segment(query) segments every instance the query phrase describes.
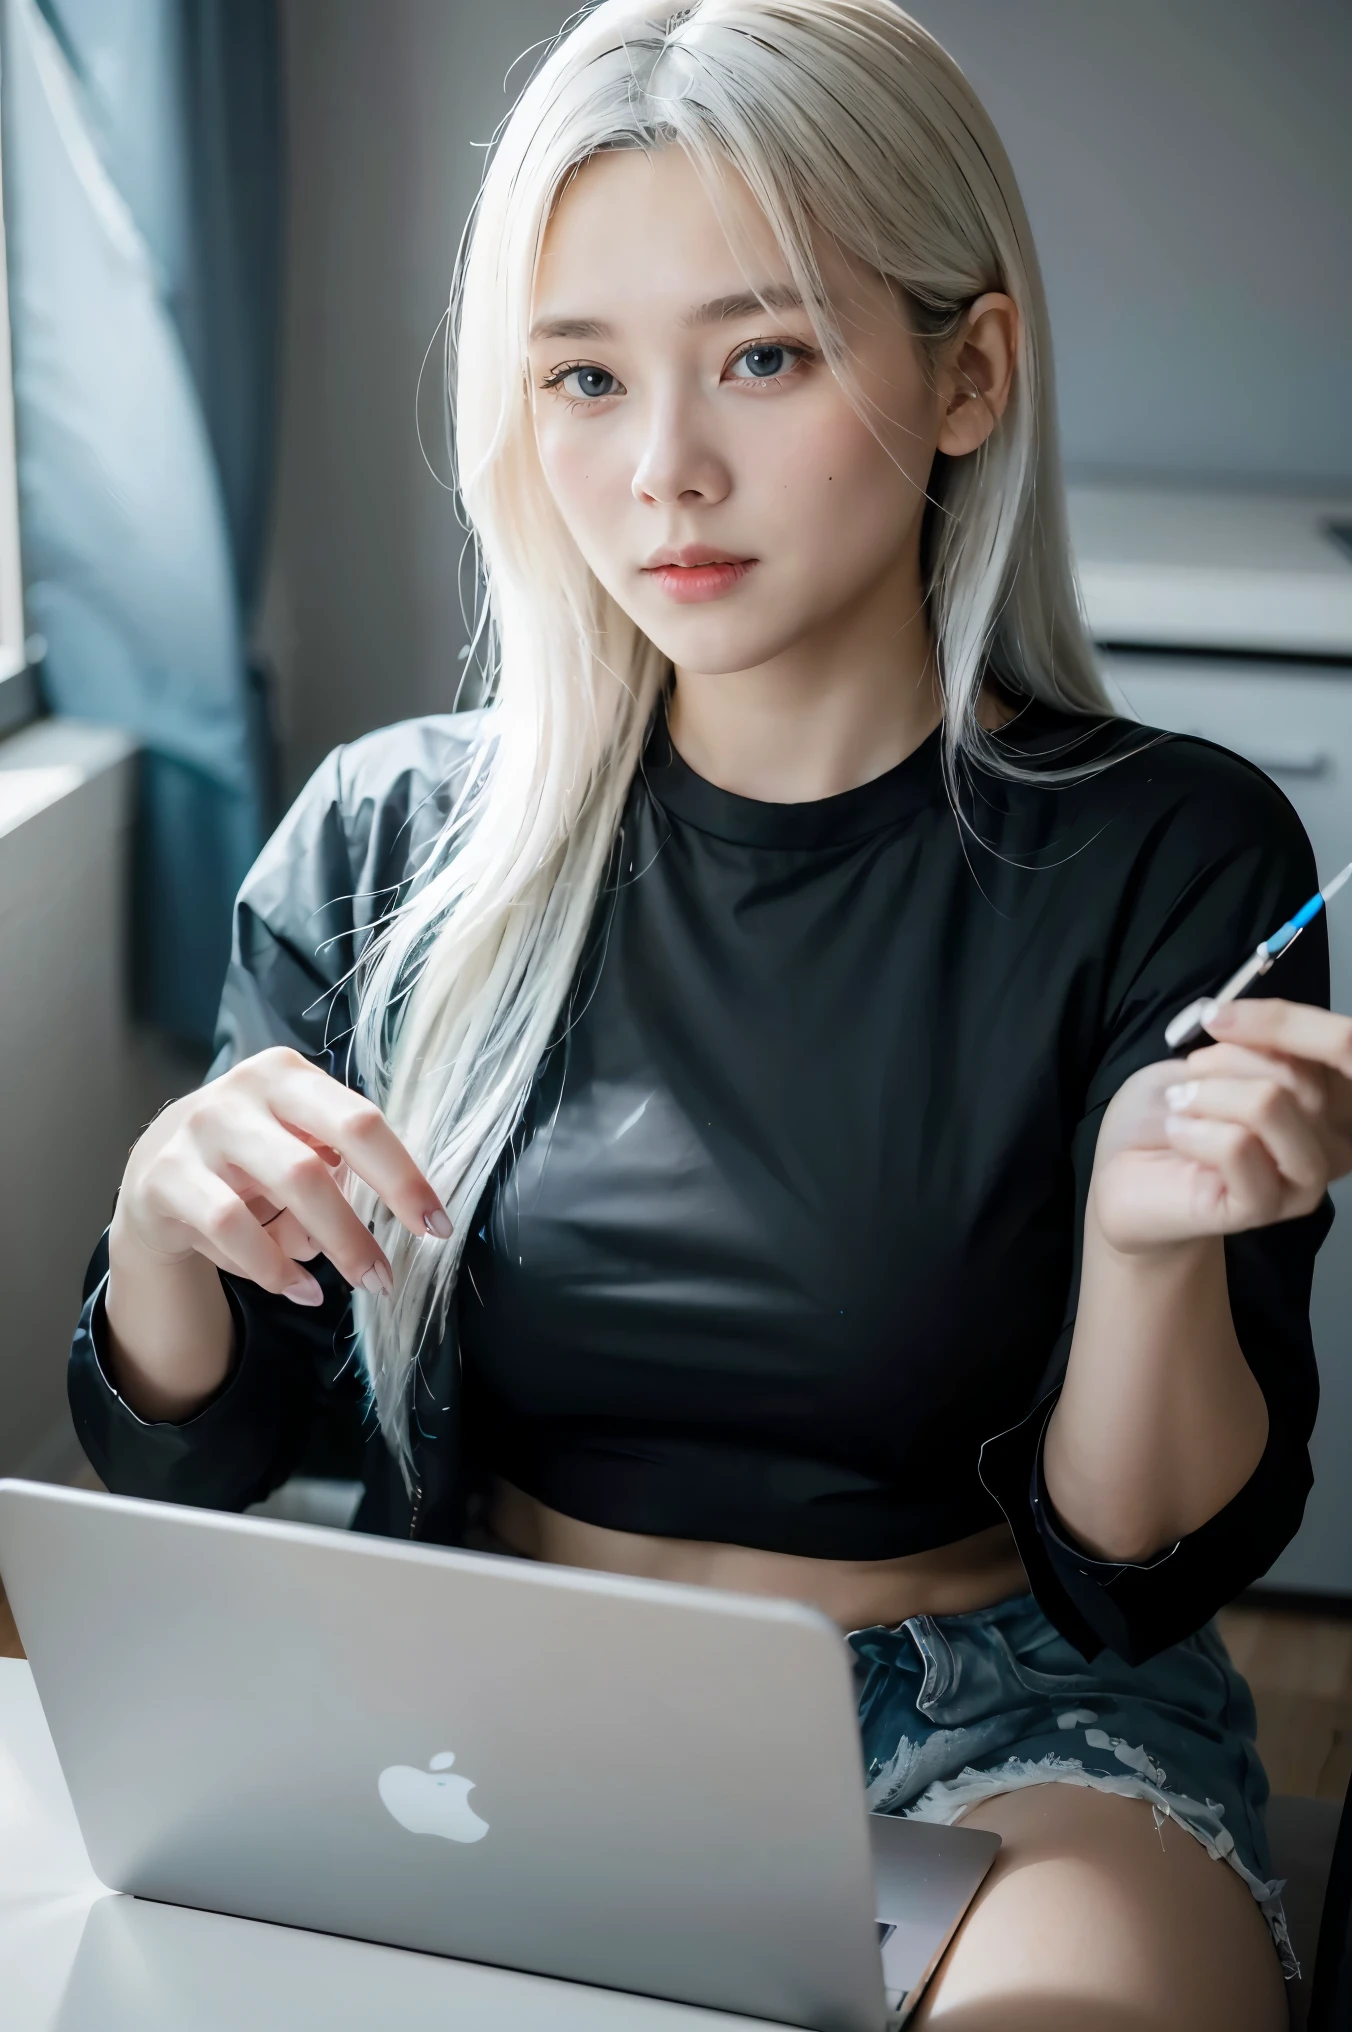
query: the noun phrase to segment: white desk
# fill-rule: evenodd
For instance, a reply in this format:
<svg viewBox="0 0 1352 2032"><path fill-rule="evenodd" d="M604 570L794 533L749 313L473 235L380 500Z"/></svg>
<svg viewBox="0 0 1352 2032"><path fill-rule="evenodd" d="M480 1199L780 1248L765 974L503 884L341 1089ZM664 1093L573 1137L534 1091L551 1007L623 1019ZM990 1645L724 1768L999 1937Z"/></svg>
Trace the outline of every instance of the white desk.
<svg viewBox="0 0 1352 2032"><path fill-rule="evenodd" d="M27 1664L0 1658L0 2019L6 2032L241 2032L368 2032L386 2024L407 2032L695 2032L768 2032L762 2022L328 1936L146 1902L109 1893L92 1873Z"/></svg>

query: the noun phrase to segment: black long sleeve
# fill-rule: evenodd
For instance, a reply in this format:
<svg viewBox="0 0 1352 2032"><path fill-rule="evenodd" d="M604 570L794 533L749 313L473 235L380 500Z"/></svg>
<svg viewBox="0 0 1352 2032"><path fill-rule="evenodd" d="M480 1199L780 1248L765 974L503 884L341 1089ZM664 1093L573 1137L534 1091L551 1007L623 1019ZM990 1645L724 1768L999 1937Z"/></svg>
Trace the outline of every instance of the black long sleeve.
<svg viewBox="0 0 1352 2032"><path fill-rule="evenodd" d="M474 751L480 716L469 714L399 727L331 755L316 773L251 870L236 902L231 957L221 1002L210 1078L271 1045L288 1045L340 1079L354 1079L349 1052L352 972L369 932L391 906L435 834ZM361 1522L371 1529L406 1527L408 1504L378 1435L353 1361L349 1289L322 1257L310 1266L326 1294L322 1308L300 1308L242 1278L222 1274L236 1329L234 1358L227 1380L203 1408L183 1423L142 1420L121 1397L110 1380L103 1300L107 1269L106 1234L94 1250L70 1357L67 1388L77 1434L98 1475L117 1493L238 1510L266 1496L314 1452L317 1426L330 1423L347 1472L364 1474L369 1488Z"/></svg>
<svg viewBox="0 0 1352 2032"><path fill-rule="evenodd" d="M1010 1520L1029 1576L1052 1621L1087 1655L1102 1645L1135 1662L1190 1634L1268 1569L1299 1527L1312 1481L1308 1447L1319 1399L1309 1314L1314 1258L1333 1221L1331 1200L1304 1218L1229 1237L1225 1243L1227 1282L1236 1336L1266 1400L1270 1427L1264 1453L1245 1487L1207 1524L1144 1564L1099 1561L1074 1544L1058 1525L1042 1471L1043 1440L1070 1349L1078 1294L1079 1248L1099 1126L1112 1094L1139 1067L1166 1056L1163 1027L1180 1007L1224 978L1318 883L1313 856L1279 794L1264 787L1241 831L1221 801L1198 800L1162 851L1142 866L1120 934L1103 1052L1087 1090L1088 1111L1071 1146L1076 1182L1076 1253L1067 1314L1038 1404L1015 1428L986 1442L981 1474ZM1320 920L1320 936L1298 943L1257 992L1328 1005L1327 940Z"/></svg>

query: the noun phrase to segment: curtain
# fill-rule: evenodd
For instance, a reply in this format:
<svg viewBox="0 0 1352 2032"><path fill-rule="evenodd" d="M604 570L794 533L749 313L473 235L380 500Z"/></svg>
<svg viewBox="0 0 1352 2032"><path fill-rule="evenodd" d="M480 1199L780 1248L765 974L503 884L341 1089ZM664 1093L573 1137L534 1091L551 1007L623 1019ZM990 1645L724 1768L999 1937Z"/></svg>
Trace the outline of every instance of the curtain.
<svg viewBox="0 0 1352 2032"><path fill-rule="evenodd" d="M227 958L232 898L271 821L274 765L263 678L246 647L266 538L275 397L281 204L280 56L276 0L3 0L3 159L27 623L47 640L43 685L53 711L128 728L141 745L133 904L134 977L139 1014L183 1038L208 1039Z"/></svg>

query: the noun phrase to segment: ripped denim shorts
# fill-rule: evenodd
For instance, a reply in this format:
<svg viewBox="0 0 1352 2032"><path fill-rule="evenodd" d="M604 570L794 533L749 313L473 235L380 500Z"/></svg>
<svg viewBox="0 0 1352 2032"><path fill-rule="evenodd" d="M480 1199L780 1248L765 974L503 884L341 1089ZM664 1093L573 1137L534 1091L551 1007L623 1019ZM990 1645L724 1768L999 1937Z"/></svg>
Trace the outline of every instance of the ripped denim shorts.
<svg viewBox="0 0 1352 2032"><path fill-rule="evenodd" d="M1261 1906L1288 1977L1297 1970L1281 1901L1282 1880L1273 1880L1263 1818L1269 1787L1255 1747L1255 1715L1251 1695L1212 1626L1141 1665L1129 1666L1107 1650L1088 1663L1052 1626L1031 1594L976 1611L945 1617L917 1616L896 1627L874 1626L851 1633L870 1810L948 1824L981 1800L1028 1785L1063 1781L1152 1802L1158 1820L1171 1818L1240 1874Z"/></svg>

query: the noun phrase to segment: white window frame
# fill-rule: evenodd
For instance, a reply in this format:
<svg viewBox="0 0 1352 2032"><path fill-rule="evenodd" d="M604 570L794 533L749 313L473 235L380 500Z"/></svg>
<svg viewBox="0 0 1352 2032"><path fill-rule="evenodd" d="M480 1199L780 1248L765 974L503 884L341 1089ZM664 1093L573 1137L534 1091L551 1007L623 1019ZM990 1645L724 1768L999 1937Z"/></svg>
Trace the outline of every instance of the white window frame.
<svg viewBox="0 0 1352 2032"><path fill-rule="evenodd" d="M21 564L11 346L3 208L3 184L0 178L0 736L34 716L37 708L36 689L28 667Z"/></svg>

